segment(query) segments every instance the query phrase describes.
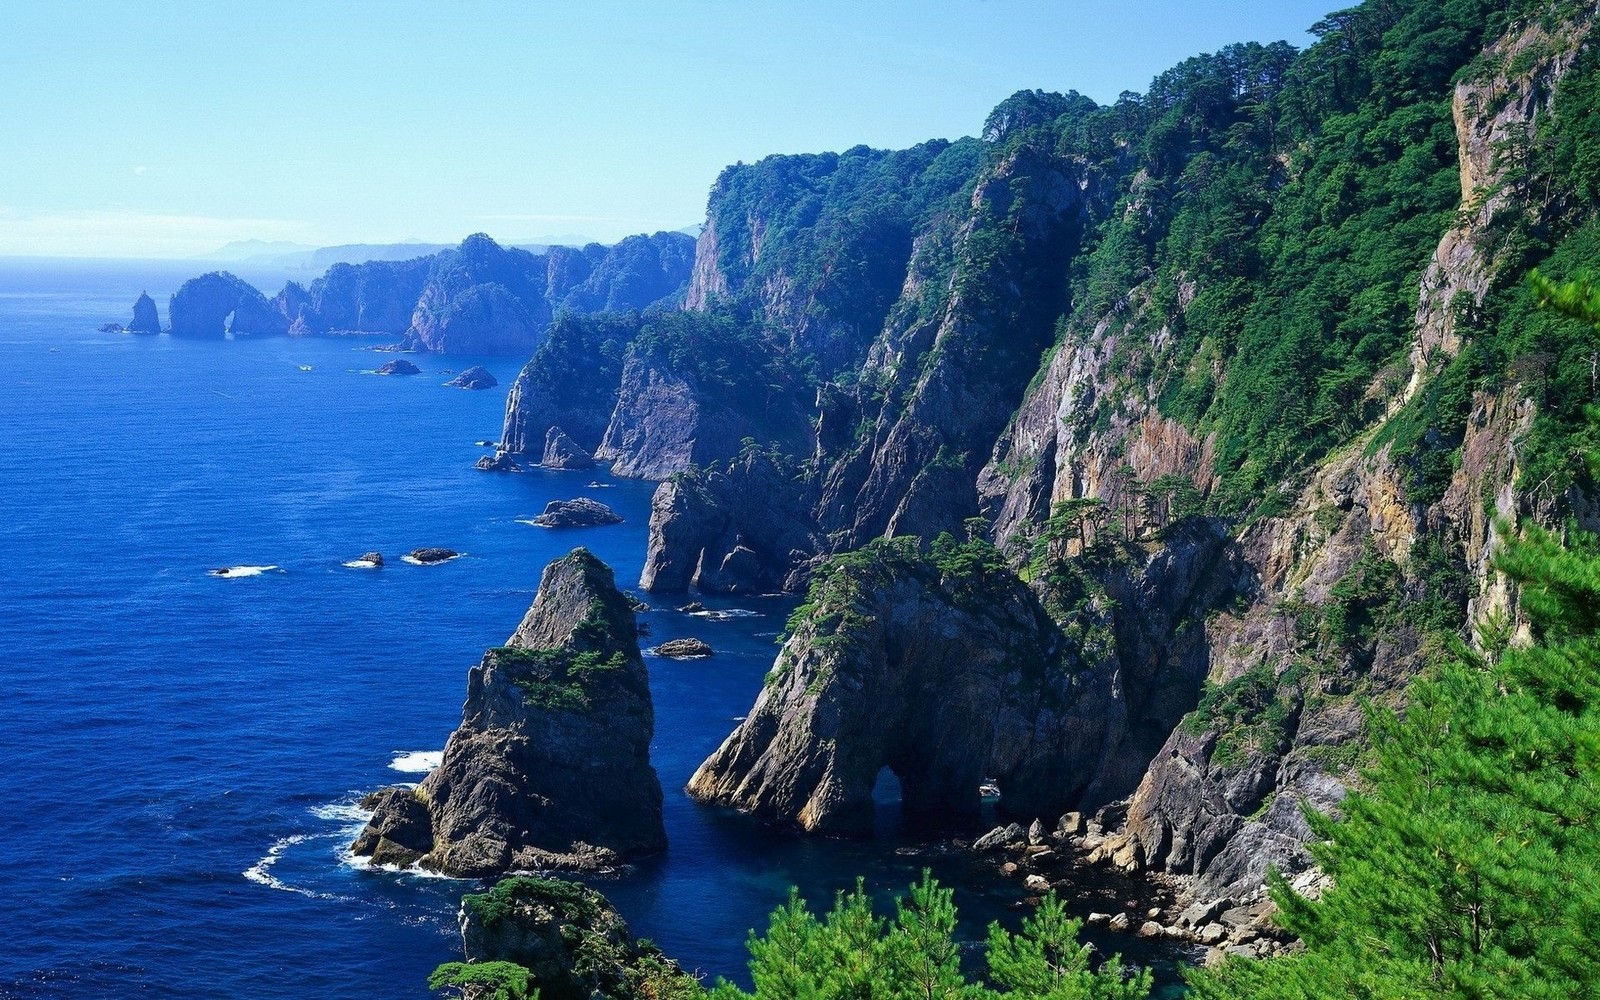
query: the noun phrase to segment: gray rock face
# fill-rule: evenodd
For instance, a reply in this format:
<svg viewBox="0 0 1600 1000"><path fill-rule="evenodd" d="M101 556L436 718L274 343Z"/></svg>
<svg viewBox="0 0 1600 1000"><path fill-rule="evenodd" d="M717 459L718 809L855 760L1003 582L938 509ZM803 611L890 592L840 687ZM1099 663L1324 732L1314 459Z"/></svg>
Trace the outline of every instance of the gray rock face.
<svg viewBox="0 0 1600 1000"><path fill-rule="evenodd" d="M524 471L522 467L511 454L504 451L497 450L493 456L482 456L475 463L475 468L481 471L508 472L520 472Z"/></svg>
<svg viewBox="0 0 1600 1000"><path fill-rule="evenodd" d="M414 363L402 358L398 358L383 364L376 369L376 374L383 375L415 375L420 373L420 369Z"/></svg>
<svg viewBox="0 0 1600 1000"><path fill-rule="evenodd" d="M623 371L618 403L595 456L613 462L613 471L619 475L660 480L684 470L733 443L703 432L699 398L692 382L641 356L630 356Z"/></svg>
<svg viewBox="0 0 1600 1000"><path fill-rule="evenodd" d="M532 301L520 298L500 284L482 283L459 288L446 284L429 284L417 305L406 341L415 349L433 353L474 354L533 354L550 319L549 306L541 299Z"/></svg>
<svg viewBox="0 0 1600 1000"><path fill-rule="evenodd" d="M474 366L463 371L446 383L447 386L474 390L480 390L492 388L498 385L497 379L486 369L480 366Z"/></svg>
<svg viewBox="0 0 1600 1000"><path fill-rule="evenodd" d="M227 272L213 272L185 282L172 297L169 308L170 332L175 337L220 339L227 334L252 335L286 334L289 323L260 292L242 280Z"/></svg>
<svg viewBox="0 0 1600 1000"><path fill-rule="evenodd" d="M390 791L373 801L375 814L353 847L358 853L462 876L487 876L515 869L603 869L660 852L666 847L660 785L647 753L653 733L653 710L633 612L615 585L611 571L585 550L579 549L547 566L532 607L505 647L489 650L469 675L462 724L448 740L442 762L409 798L426 806L426 817L403 795Z"/></svg>
<svg viewBox="0 0 1600 1000"><path fill-rule="evenodd" d="M540 463L543 467L553 469L573 469L578 470L595 468L596 464L593 456L563 431L560 427L551 426L546 435L542 458Z"/></svg>
<svg viewBox="0 0 1600 1000"><path fill-rule="evenodd" d="M533 523L542 527L561 528L598 526L621 523L624 519L603 503L587 498L580 497L564 501L551 501L542 513L532 519Z"/></svg>
<svg viewBox="0 0 1600 1000"><path fill-rule="evenodd" d="M649 541L640 586L651 592L683 592L691 585L713 593L760 593L800 587L812 562L826 544L807 507L806 497L794 489L793 477L762 452L748 452L726 469L677 476L659 485L652 501Z"/></svg>
<svg viewBox="0 0 1600 1000"><path fill-rule="evenodd" d="M924 825L970 824L980 815L980 784L993 777L1004 813L1025 820L1057 817L1069 809L1102 804L1132 792L1162 740L1195 698L1207 664L1195 619L1224 593L1226 546L1215 534L1196 533L1177 557L1170 550L1113 576L1100 620L1070 636L1055 625L1035 594L1009 571L997 566L980 577L946 575L931 558L916 554L915 539L893 540L825 564L813 579L806 615L784 647L749 716L690 779L690 796L829 835L867 835L872 829L872 788L882 766L899 777L905 816ZM1155 592L1169 595L1164 607L1149 601Z"/></svg>
<svg viewBox="0 0 1600 1000"><path fill-rule="evenodd" d="M162 332L156 304L147 292L142 291L133 308L133 317L131 322L124 328L127 332L153 334Z"/></svg>
<svg viewBox="0 0 1600 1000"><path fill-rule="evenodd" d="M409 866L433 848L432 827L427 804L416 790L403 787L392 787L379 790L363 798L361 806L373 813L373 817L352 845L352 852L358 856L368 857L373 865L404 867Z"/></svg>
<svg viewBox="0 0 1600 1000"><path fill-rule="evenodd" d="M305 290L291 281L279 295L279 308L291 324L291 332L302 335L347 332L403 334L409 326L412 314L421 295L433 258L419 257L403 261L375 260L357 264L335 263Z"/></svg>
<svg viewBox="0 0 1600 1000"><path fill-rule="evenodd" d="M461 554L451 549L439 547L426 547L413 550L405 557L412 562L425 565L446 562L456 558Z"/></svg>
<svg viewBox="0 0 1600 1000"><path fill-rule="evenodd" d="M659 656L670 658L693 658L713 656L714 650L707 642L694 638L681 638L667 641L655 647L654 652Z"/></svg>

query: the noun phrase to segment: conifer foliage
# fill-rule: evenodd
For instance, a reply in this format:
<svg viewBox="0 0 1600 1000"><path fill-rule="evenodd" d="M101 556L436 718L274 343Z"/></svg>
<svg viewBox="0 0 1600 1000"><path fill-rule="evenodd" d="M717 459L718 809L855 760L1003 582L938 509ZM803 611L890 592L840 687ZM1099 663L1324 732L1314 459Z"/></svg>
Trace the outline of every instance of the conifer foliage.
<svg viewBox="0 0 1600 1000"><path fill-rule="evenodd" d="M894 919L877 916L860 880L852 892L840 893L831 912L819 919L793 891L786 905L773 912L767 933L750 939L753 995L723 982L712 991L713 1000L1087 1000L1144 1000L1152 986L1149 972L1126 970L1115 957L1094 968L1092 948L1079 942L1080 921L1069 917L1062 902L1052 894L1024 923L1020 933L1011 933L997 924L991 926L987 944L988 982L970 980L961 969L953 891L940 887L928 872L898 902Z"/></svg>
<svg viewBox="0 0 1600 1000"><path fill-rule="evenodd" d="M1313 851L1335 884L1320 900L1302 899L1279 881L1274 888L1285 926L1306 942L1303 954L1270 961L1234 961L1194 976L1194 995L1205 1000L1340 997L1572 998L1600 996L1600 545L1589 535L1565 543L1532 528L1502 553L1498 568L1521 584L1522 606L1531 623L1530 643L1485 642L1488 655L1459 647L1410 687L1404 716L1375 712L1374 738L1380 754L1362 789L1346 798L1339 821L1313 816L1313 825L1326 840Z"/></svg>

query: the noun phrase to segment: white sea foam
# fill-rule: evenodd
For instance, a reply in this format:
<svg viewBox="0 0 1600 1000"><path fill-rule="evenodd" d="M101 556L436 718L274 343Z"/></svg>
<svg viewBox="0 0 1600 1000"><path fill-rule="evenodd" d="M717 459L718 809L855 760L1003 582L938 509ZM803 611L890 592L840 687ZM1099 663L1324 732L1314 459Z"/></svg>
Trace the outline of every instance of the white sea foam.
<svg viewBox="0 0 1600 1000"><path fill-rule="evenodd" d="M342 563L343 567L359 569L374 569L379 568L380 564L371 560L357 559Z"/></svg>
<svg viewBox="0 0 1600 1000"><path fill-rule="evenodd" d="M443 751L398 751L389 766L393 770L405 773L427 773L438 767L442 762Z"/></svg>
<svg viewBox="0 0 1600 1000"><path fill-rule="evenodd" d="M296 834L277 840L262 858L241 874L248 880L273 889L297 894L316 899L343 900L347 897L313 890L287 883L273 874L272 869L290 848L312 838L307 834Z"/></svg>
<svg viewBox="0 0 1600 1000"><path fill-rule="evenodd" d="M416 866L402 867L391 864L374 865L369 857L355 855L347 850L340 854L340 863L352 869L362 871L375 871L424 879L440 879L454 881L476 881L473 879L453 876Z"/></svg>
<svg viewBox="0 0 1600 1000"><path fill-rule="evenodd" d="M208 575L221 578L234 578L258 576L268 572L282 571L277 565L244 565L238 566L223 567L207 571Z"/></svg>
<svg viewBox="0 0 1600 1000"><path fill-rule="evenodd" d="M364 809L357 802L335 802L310 809L312 815L320 819L348 824L364 824L371 819L372 813Z"/></svg>
<svg viewBox="0 0 1600 1000"><path fill-rule="evenodd" d="M475 881L474 879L449 875L413 865L409 867L392 869L404 875L425 879L439 879L455 881ZM392 870L385 866L385 870Z"/></svg>
<svg viewBox="0 0 1600 1000"><path fill-rule="evenodd" d="M727 610L706 610L689 612L690 615L713 621L722 621L742 618L757 617L763 617L762 613L746 609L729 609Z"/></svg>

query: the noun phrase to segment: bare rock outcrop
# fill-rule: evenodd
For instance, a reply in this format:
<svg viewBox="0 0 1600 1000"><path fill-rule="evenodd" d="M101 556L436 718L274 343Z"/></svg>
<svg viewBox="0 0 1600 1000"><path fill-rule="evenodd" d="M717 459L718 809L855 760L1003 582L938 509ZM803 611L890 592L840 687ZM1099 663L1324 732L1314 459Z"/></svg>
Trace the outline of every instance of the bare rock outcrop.
<svg viewBox="0 0 1600 1000"><path fill-rule="evenodd" d="M543 453L540 465L546 468L582 470L594 468L597 463L592 455L557 426L551 426L546 434Z"/></svg>
<svg viewBox="0 0 1600 1000"><path fill-rule="evenodd" d="M824 549L825 542L808 509L805 493L795 491L792 472L787 472L769 455L751 449L725 468L679 474L660 484L652 500L649 541L640 586L651 592L684 592L690 585L713 593L757 593L799 589L814 558Z"/></svg>
<svg viewBox="0 0 1600 1000"><path fill-rule="evenodd" d="M421 369L409 360L402 358L398 358L382 364L375 370L375 374L390 376L403 376L420 374Z"/></svg>
<svg viewBox="0 0 1600 1000"><path fill-rule="evenodd" d="M616 588L611 571L585 550L579 549L546 567L535 602L505 647L491 649L470 673L461 726L449 738L441 764L415 789L384 790L370 801L375 813L351 850L387 864L414 865L456 876L489 876L517 869L604 869L665 850L661 786L647 754L653 733L653 710L631 604Z"/></svg>
<svg viewBox="0 0 1600 1000"><path fill-rule="evenodd" d="M899 778L906 815L925 825L971 824L980 814L980 785L994 781L1004 813L1025 820L1057 817L1069 809L1100 804L1131 792L1165 735L1192 703L1207 667L1202 635L1193 620L1238 585L1222 538L1199 523L1183 541L1149 557L1131 551L1105 574L1108 584L1069 631L1057 625L1045 603L987 547L977 543L919 554L915 538L884 541L825 563L813 580L804 616L784 646L750 715L689 781L690 795L827 835L865 835L872 829L872 788L884 766Z"/></svg>
<svg viewBox="0 0 1600 1000"><path fill-rule="evenodd" d="M606 505L591 499L582 497L563 501L550 501L543 512L532 519L532 523L541 527L560 528L599 526L621 523L623 518Z"/></svg>
<svg viewBox="0 0 1600 1000"><path fill-rule="evenodd" d="M133 316L131 322L123 329L132 333L154 334L162 332L156 304L147 292L142 291L133 307Z"/></svg>
<svg viewBox="0 0 1600 1000"><path fill-rule="evenodd" d="M446 383L447 386L472 390L482 390L496 387L499 383L492 373L481 366L472 366L458 374Z"/></svg>
<svg viewBox="0 0 1600 1000"><path fill-rule="evenodd" d="M212 272L185 282L172 297L169 306L170 332L175 337L219 339L227 335L280 335L288 332L289 323L262 293L241 279L227 272Z"/></svg>

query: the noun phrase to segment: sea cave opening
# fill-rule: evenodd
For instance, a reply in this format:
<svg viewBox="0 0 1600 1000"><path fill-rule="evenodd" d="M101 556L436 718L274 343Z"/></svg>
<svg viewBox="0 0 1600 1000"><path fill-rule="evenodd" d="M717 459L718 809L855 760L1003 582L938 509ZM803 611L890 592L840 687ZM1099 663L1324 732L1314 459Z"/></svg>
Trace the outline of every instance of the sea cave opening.
<svg viewBox="0 0 1600 1000"><path fill-rule="evenodd" d="M900 833L903 816L902 789L900 777L886 764L877 773L872 791L873 813L873 836L879 839L893 839Z"/></svg>

